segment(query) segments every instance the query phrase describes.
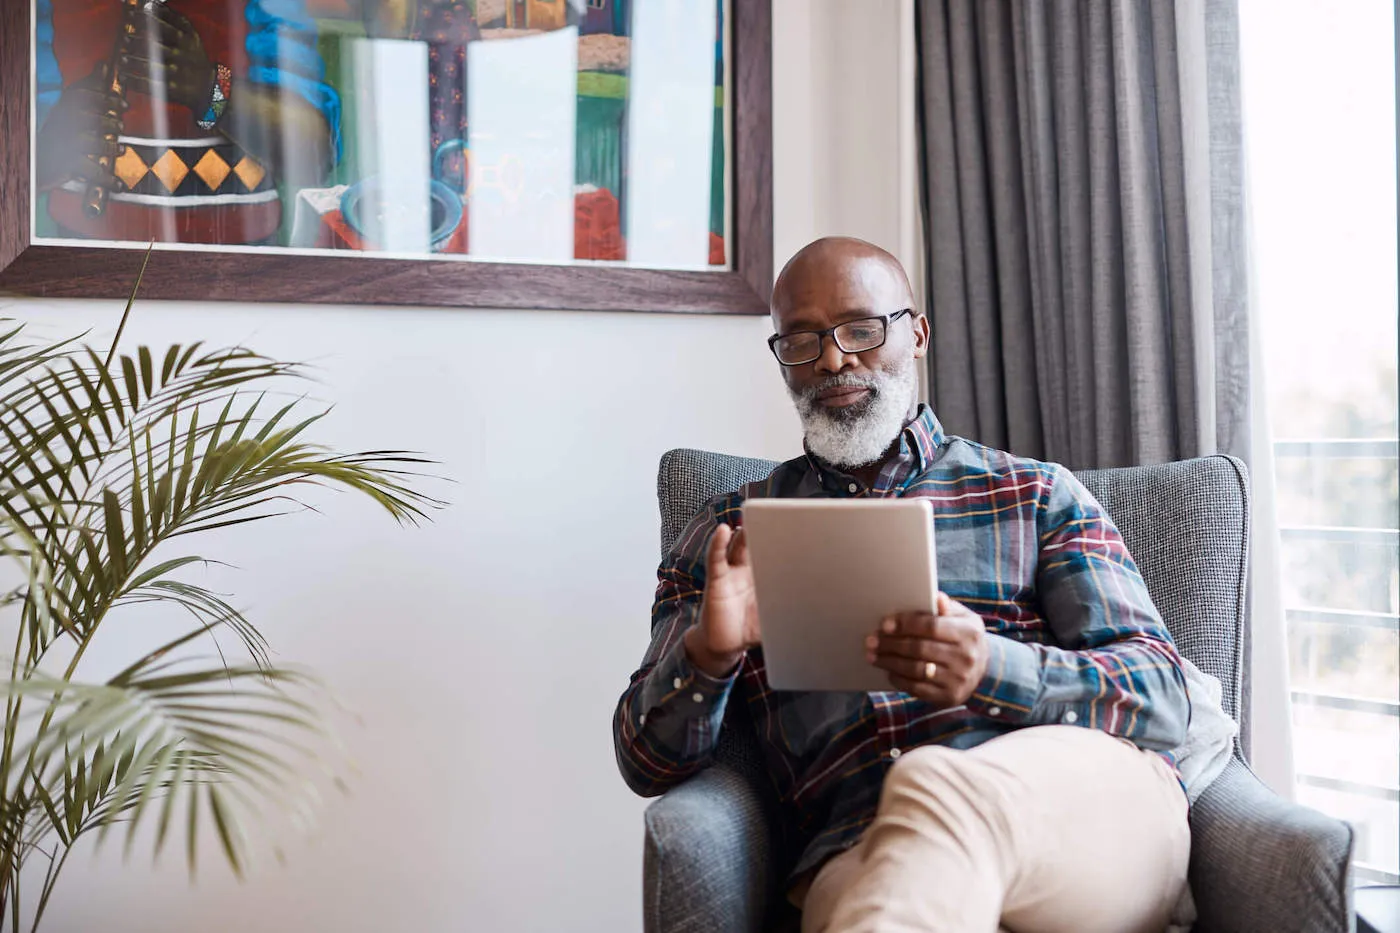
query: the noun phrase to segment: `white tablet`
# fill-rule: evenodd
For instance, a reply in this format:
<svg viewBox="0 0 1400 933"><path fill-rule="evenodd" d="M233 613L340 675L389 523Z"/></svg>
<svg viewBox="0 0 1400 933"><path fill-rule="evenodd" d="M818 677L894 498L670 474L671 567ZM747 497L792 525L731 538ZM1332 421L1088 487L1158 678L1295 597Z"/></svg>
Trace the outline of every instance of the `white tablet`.
<svg viewBox="0 0 1400 933"><path fill-rule="evenodd" d="M888 614L906 611L935 611L937 582L932 506L926 499L761 499L746 500L742 514L753 568L764 658L769 686L776 690L833 691L892 691L886 672L866 663L864 641Z"/></svg>

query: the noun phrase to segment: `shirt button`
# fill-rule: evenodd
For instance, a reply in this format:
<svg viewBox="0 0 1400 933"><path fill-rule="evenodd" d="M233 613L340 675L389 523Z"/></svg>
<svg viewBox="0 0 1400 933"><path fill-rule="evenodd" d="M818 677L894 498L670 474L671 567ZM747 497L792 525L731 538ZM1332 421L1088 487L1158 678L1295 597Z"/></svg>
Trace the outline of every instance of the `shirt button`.
<svg viewBox="0 0 1400 933"><path fill-rule="evenodd" d="M692 694L692 699L696 704L703 702L704 698L703 693L697 692Z"/></svg>
<svg viewBox="0 0 1400 933"><path fill-rule="evenodd" d="M1064 723L1071 724L1077 722L1078 717L1076 711L1070 710L1063 715L1062 720Z"/></svg>
<svg viewBox="0 0 1400 933"><path fill-rule="evenodd" d="M673 680L673 688L677 690L681 689L683 686L683 680L679 677L675 677Z"/></svg>
<svg viewBox="0 0 1400 933"><path fill-rule="evenodd" d="M847 488L849 492L853 494L858 492L859 488L856 483L850 483Z"/></svg>
<svg viewBox="0 0 1400 933"><path fill-rule="evenodd" d="M992 706L988 711L988 716L996 717L1000 715L1001 711L1000 707L996 706Z"/></svg>
<svg viewBox="0 0 1400 933"><path fill-rule="evenodd" d="M889 757L892 759L898 759L902 753L901 749L897 748L892 748L889 752Z"/></svg>
<svg viewBox="0 0 1400 933"><path fill-rule="evenodd" d="M644 726L646 721L646 714L644 713L639 715L638 720L639 725Z"/></svg>

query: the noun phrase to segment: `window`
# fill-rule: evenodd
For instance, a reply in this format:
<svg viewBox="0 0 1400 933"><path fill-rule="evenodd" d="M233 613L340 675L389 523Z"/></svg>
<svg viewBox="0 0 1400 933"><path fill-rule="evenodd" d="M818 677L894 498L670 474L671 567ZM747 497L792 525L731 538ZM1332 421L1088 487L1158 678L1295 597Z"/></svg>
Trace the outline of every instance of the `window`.
<svg viewBox="0 0 1400 933"><path fill-rule="evenodd" d="M1397 474L1397 350L1395 37L1392 0L1245 0L1241 8L1243 98L1255 268L1255 308L1264 344L1264 372L1274 445L1298 801L1353 823L1357 831L1357 879L1400 883L1400 530L1400 479Z"/></svg>

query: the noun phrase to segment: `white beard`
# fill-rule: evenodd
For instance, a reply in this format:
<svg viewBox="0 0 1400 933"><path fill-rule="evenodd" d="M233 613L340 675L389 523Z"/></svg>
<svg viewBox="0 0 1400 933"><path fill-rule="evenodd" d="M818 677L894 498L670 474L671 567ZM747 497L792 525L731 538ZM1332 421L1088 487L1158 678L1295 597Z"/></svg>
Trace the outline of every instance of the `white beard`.
<svg viewBox="0 0 1400 933"><path fill-rule="evenodd" d="M788 387L802 423L808 448L814 454L835 467L851 470L876 462L892 445L904 427L917 396L917 373L914 360L910 359L904 366L895 369L877 370L866 377L844 372L800 391ZM871 389L871 396L863 402L841 408L830 409L817 402L817 393L837 386L857 386Z"/></svg>

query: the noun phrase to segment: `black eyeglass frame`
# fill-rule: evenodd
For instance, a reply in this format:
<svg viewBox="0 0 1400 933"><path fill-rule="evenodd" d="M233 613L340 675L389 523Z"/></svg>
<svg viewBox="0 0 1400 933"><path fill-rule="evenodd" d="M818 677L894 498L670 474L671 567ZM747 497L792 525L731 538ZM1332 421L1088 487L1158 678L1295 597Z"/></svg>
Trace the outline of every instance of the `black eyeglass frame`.
<svg viewBox="0 0 1400 933"><path fill-rule="evenodd" d="M787 334L773 334L767 341L770 351L781 365L788 367L805 365L820 359L826 339L829 335L843 353L862 353L878 349L887 341L890 325L904 316L917 314L913 308L906 308L886 315L875 315L843 322L823 330L798 331ZM838 329L848 326L877 320L884 322L883 335L879 343L859 350L849 349L842 345L835 333ZM776 342L785 338L809 334L815 334L818 338L816 355L802 361L789 363L781 359L776 348Z"/></svg>

